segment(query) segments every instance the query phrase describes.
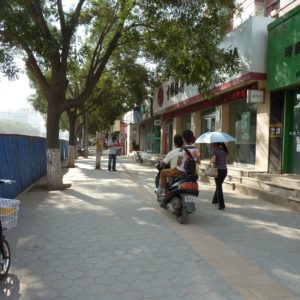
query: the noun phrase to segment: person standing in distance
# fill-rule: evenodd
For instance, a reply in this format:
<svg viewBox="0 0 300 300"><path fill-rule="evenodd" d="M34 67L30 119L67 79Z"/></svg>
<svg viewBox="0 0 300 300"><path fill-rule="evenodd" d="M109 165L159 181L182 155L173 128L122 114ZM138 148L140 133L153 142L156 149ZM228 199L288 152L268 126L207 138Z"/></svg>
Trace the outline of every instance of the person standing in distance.
<svg viewBox="0 0 300 300"><path fill-rule="evenodd" d="M218 205L218 209L220 210L224 210L225 208L224 198L222 186L225 179L227 175L227 166L228 150L225 144L223 142L221 143L213 143L213 149L211 157L211 163L214 167L218 169L218 175L215 179L216 188L212 202L212 204Z"/></svg>
<svg viewBox="0 0 300 300"><path fill-rule="evenodd" d="M112 137L112 139L108 144L108 152L109 156L108 165L108 171L114 170L112 171L117 171L116 168L116 158L117 148L118 144L115 137Z"/></svg>

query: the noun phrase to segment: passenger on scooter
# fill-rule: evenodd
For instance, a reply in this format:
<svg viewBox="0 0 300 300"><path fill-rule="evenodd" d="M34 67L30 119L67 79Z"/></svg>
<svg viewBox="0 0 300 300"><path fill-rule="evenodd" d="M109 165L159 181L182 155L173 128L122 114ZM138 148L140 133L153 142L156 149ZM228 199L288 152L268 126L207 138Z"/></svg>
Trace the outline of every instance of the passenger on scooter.
<svg viewBox="0 0 300 300"><path fill-rule="evenodd" d="M184 143L184 147L180 149L178 153L177 162L177 167L176 167L172 169L164 169L160 174L161 181L162 197L165 197L166 193L167 185L167 177L172 177L174 178L177 174L182 173L186 174L185 173L184 163L188 156L187 151L183 149L187 149L195 160L198 165L200 164L200 155L199 150L192 144L195 142L195 138L193 132L190 130L185 130L182 135L182 136Z"/></svg>

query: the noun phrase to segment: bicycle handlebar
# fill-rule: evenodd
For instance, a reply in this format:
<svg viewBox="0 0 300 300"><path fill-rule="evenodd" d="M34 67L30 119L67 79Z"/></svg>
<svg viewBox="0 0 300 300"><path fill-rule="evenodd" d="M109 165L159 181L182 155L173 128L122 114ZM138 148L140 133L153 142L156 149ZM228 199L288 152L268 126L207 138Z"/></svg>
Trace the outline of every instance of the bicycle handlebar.
<svg viewBox="0 0 300 300"><path fill-rule="evenodd" d="M5 179L0 179L0 184L11 184L17 182L15 180Z"/></svg>

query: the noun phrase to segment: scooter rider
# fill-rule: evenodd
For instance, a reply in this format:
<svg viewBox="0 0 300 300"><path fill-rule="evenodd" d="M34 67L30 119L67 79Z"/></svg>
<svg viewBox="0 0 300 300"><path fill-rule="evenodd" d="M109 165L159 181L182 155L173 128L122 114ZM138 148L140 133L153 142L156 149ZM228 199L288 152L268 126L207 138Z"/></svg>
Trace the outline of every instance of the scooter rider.
<svg viewBox="0 0 300 300"><path fill-rule="evenodd" d="M163 180L167 181L167 177L172 177L176 174L177 170L177 163L178 153L183 145L183 139L181 135L180 134L176 134L173 139L174 144L175 148L169 152L165 158L160 162L161 172L160 170L160 186L162 185L162 181L161 180ZM171 168L167 168L163 169L164 165L165 166L169 164ZM158 188L158 193L162 192L161 188Z"/></svg>
<svg viewBox="0 0 300 300"><path fill-rule="evenodd" d="M169 169L165 169L160 173L161 183L162 192L161 196L164 198L166 194L167 178L168 177L175 177L178 173L183 172L185 172L184 165L184 163L186 159L186 151L182 148L180 148L177 155L177 166L173 168ZM194 133L190 130L185 130L182 135L183 140L184 144L184 148L187 148L190 152L193 157L196 161L197 164L200 164L200 155L199 151L196 147L192 145L195 141Z"/></svg>

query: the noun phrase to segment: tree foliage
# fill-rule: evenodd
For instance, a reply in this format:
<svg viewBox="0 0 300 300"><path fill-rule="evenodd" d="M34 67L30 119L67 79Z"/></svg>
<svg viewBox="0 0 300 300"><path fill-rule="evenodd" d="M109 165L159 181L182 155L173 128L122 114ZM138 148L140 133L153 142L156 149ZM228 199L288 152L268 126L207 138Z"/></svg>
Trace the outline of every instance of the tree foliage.
<svg viewBox="0 0 300 300"><path fill-rule="evenodd" d="M117 59L121 62L124 57L132 57L133 61L146 61L145 67L149 67L151 61L155 68L155 82L163 81L171 75L176 79L191 84L197 84L202 92L224 80L222 73L232 70L232 58L225 50L217 47L227 31L230 17L235 9L233 0L196 0L192 1L170 0L79 0L73 5L67 0L0 0L0 38L1 52L0 63L3 62L1 69L11 78L17 74L18 70L13 58L22 56L26 67L47 102L47 148L58 156L59 140L59 119L63 112L78 107L91 99L99 81L109 73L113 73L115 66L113 61ZM49 155L48 167L52 168L58 160ZM70 93L70 86L77 81L77 93ZM72 69L78 69L77 80L72 79ZM47 177L57 174L53 169Z"/></svg>

